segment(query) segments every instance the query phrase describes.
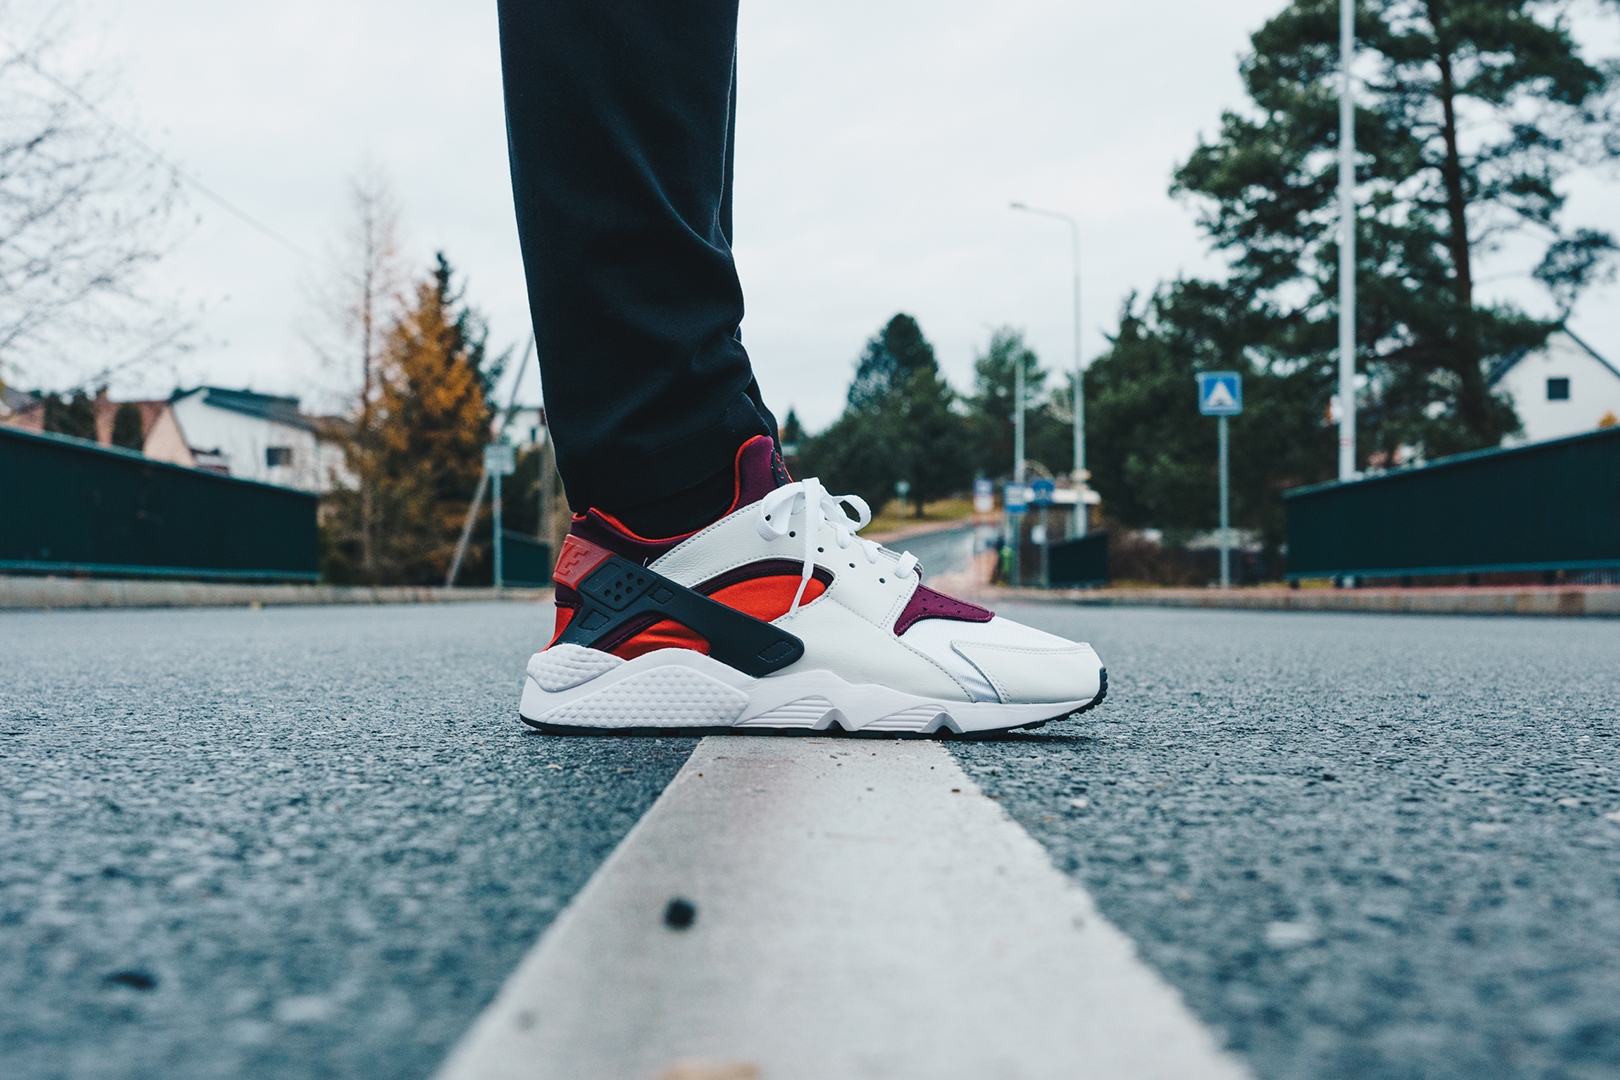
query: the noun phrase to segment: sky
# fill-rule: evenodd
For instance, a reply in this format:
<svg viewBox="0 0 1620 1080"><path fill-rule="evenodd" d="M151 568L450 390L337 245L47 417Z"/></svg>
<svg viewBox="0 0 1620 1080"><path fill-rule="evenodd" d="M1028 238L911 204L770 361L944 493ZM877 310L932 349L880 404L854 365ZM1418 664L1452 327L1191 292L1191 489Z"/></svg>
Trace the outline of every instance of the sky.
<svg viewBox="0 0 1620 1080"><path fill-rule="evenodd" d="M1124 301L1170 278L1221 272L1195 227L1195 208L1167 194L1172 171L1243 97L1236 67L1249 37L1283 0L1150 0L1139 5L1007 0L997 3L744 0L740 19L735 252L748 306L742 333L768 402L782 418L791 406L812 431L836 419L862 345L897 311L916 316L955 386L970 389L973 359L1000 325L1021 328L1048 368L1073 364L1070 235L1063 222L1011 211L1012 200L1070 214L1081 224L1082 357L1101 354ZM178 381L301 395L315 410L338 407L355 373L323 365L309 344L327 256L345 224L347 181L369 159L392 179L412 261L424 271L441 248L466 276L469 297L487 316L496 349L527 342L528 321L507 169L494 6L405 0L290 0L267 6L198 0L82 0L70 6L75 40L67 63L99 65L113 80L108 112L214 191L313 257L291 252L200 195L188 196L189 231L150 284L199 311L195 350L115 388L125 394L165 395ZM1545 314L1550 302L1528 278L1529 250L1511 245L1485 265L1485 299L1507 298ZM1601 354L1620 357L1620 286L1587 293L1570 322ZM1620 231L1616 178L1578 175L1571 182L1567 221ZM538 402L539 381L530 370L520 399Z"/></svg>

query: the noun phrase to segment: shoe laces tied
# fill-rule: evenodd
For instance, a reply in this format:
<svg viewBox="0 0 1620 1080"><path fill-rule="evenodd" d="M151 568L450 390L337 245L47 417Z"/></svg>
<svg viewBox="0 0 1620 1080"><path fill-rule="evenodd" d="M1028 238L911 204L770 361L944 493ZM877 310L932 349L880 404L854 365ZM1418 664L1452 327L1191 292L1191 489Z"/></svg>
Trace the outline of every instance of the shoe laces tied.
<svg viewBox="0 0 1620 1080"><path fill-rule="evenodd" d="M813 574L821 529L824 524L832 527L835 541L841 550L857 545L870 564L875 564L884 550L879 544L859 537L856 532L871 522L870 506L856 495L832 496L816 478L808 478L776 488L761 501L756 520L756 529L763 539L774 542L788 536L792 517L802 512L805 543L800 584L788 613L797 611ZM894 576L903 577L919 571L919 561L907 550L897 557ZM846 507L854 509L857 515L851 518Z"/></svg>

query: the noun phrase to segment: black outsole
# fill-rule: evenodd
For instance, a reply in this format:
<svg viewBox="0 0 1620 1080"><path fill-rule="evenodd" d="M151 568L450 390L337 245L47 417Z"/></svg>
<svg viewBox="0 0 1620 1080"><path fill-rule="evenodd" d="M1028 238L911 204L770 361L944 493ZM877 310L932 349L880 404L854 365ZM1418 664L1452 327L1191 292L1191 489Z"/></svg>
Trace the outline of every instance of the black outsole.
<svg viewBox="0 0 1620 1080"><path fill-rule="evenodd" d="M553 724L532 720L519 714L519 719L528 726L548 735L656 737L699 737L713 735L765 735L783 737L839 737L843 738L965 740L994 737L1016 731L1032 731L1052 722L1085 713L1097 707L1106 697L1108 686L1107 670L1102 668L1099 691L1091 701L1080 708L1041 720L1006 728L957 734L943 727L931 733L846 730L836 722L824 729L786 728L738 728L733 726L608 728Z"/></svg>

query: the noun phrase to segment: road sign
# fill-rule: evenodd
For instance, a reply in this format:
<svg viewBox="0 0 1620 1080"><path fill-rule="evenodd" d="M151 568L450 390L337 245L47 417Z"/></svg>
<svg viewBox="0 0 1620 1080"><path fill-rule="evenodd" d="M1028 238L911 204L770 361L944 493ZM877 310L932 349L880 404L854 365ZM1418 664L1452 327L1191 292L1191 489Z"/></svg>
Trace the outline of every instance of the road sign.
<svg viewBox="0 0 1620 1080"><path fill-rule="evenodd" d="M903 500L907 497L911 489L909 481L902 479L895 482L895 490L897 497Z"/></svg>
<svg viewBox="0 0 1620 1080"><path fill-rule="evenodd" d="M1239 415L1242 410L1242 393L1241 374L1236 372L1204 372L1197 374L1199 411L1202 415L1224 416Z"/></svg>
<svg viewBox="0 0 1620 1080"><path fill-rule="evenodd" d="M493 476L505 476L515 473L515 452L511 445L502 443L488 444L484 449L484 469Z"/></svg>
<svg viewBox="0 0 1620 1080"><path fill-rule="evenodd" d="M1030 486L1030 499L1033 504L1039 506L1049 506L1053 504L1055 487L1053 481L1049 479L1035 479Z"/></svg>
<svg viewBox="0 0 1620 1080"><path fill-rule="evenodd" d="M1028 488L1022 484L1010 483L1003 488L1003 508L1009 512L1023 512L1028 506Z"/></svg>
<svg viewBox="0 0 1620 1080"><path fill-rule="evenodd" d="M993 482L989 479L981 478L974 481L974 509L976 513L983 514L991 513L994 508L994 493Z"/></svg>

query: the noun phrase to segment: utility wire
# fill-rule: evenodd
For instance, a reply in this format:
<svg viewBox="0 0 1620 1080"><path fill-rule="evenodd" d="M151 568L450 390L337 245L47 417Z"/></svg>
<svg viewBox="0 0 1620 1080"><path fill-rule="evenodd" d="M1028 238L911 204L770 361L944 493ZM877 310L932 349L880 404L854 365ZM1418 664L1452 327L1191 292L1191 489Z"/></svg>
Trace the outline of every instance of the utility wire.
<svg viewBox="0 0 1620 1080"><path fill-rule="evenodd" d="M305 249L228 200L195 177L187 173L146 142L104 113L69 84L46 71L31 57L22 51L12 48L14 57L74 100L108 127L136 146L153 160L170 171L176 179L183 181L205 197L260 233L301 258L316 265L321 261Z"/></svg>

